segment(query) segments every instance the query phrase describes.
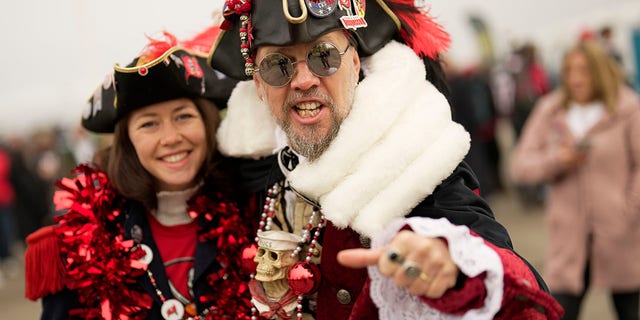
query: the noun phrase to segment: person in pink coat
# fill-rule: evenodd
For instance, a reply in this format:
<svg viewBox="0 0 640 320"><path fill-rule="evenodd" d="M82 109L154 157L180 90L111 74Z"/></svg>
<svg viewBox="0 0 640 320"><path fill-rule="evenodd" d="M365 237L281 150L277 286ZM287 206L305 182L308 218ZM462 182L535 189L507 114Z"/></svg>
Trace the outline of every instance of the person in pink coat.
<svg viewBox="0 0 640 320"><path fill-rule="evenodd" d="M549 236L545 270L545 277L553 294L565 309L565 319L576 319L587 288L592 287L611 291L618 319L638 319L638 306L640 295L640 148L640 100L638 95L624 85L615 64L598 44L592 41L585 41L571 48L564 57L561 87L540 100L526 124L521 138L514 151L511 161L511 173L514 180L521 183L547 183L549 187L546 207Z"/></svg>

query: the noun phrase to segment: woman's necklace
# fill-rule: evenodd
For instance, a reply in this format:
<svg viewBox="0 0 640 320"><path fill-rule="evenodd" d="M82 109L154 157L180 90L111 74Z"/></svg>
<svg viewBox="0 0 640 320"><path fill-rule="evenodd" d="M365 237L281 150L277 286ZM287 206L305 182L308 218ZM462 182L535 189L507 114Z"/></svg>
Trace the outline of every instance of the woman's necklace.
<svg viewBox="0 0 640 320"><path fill-rule="evenodd" d="M207 308L201 313L197 315L197 305L193 302L185 301L185 298L181 299L167 299L158 286L155 278L152 272L149 268L146 268L146 274L152 285L156 294L161 301L161 314L165 320L196 320L203 319L210 312ZM148 245L137 243L137 249L142 250L146 253L140 261L148 266L153 259L153 252ZM170 287L173 287L171 283L169 283ZM180 294L178 297L182 297Z"/></svg>
<svg viewBox="0 0 640 320"><path fill-rule="evenodd" d="M161 309L161 313L164 319L169 320L197 320L204 319L210 310L206 309L201 313L197 315L197 308L194 302L191 302L185 305L177 299L167 299L158 287L152 272L148 268L146 272L149 279L154 288L155 292L162 302Z"/></svg>

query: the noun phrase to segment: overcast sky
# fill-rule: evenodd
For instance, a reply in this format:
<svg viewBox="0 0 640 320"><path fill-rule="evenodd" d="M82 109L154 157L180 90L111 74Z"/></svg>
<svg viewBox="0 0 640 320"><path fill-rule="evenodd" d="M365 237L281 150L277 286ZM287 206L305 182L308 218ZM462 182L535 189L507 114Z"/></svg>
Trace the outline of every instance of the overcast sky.
<svg viewBox="0 0 640 320"><path fill-rule="evenodd" d="M173 32L180 38L188 37L212 23L212 13L221 7L222 1L202 0L173 1L161 0L22 0L6 3L0 13L0 38L3 42L2 59L4 67L0 74L0 133L25 132L35 126L58 122L66 125L77 124L86 100L116 62L126 65L146 43L144 33L153 34L165 29ZM432 8L432 12L451 34L453 39L450 55L464 65L477 59L475 43L465 17L473 11L486 19L492 32L497 51L504 52L512 41L534 40L541 45L546 62L553 65L559 53L584 28L596 28L604 24L610 24L617 28L616 41L629 54L629 31L632 26L640 26L640 0L425 0Z"/></svg>

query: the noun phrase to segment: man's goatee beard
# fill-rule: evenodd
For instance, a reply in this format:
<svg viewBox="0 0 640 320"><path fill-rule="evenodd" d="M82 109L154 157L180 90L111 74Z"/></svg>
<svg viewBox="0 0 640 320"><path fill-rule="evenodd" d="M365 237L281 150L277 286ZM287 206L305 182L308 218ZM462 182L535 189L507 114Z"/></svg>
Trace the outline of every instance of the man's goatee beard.
<svg viewBox="0 0 640 320"><path fill-rule="evenodd" d="M316 88L305 91L297 91L292 94L283 105L283 114L287 115L289 110L292 106L292 101L309 96L317 96L322 98L326 103L325 108L328 108L331 113L331 124L329 130L323 138L321 133L316 125L306 129L302 135L297 135L291 125L291 119L287 116L277 121L285 133L289 141L290 147L299 154L305 157L310 161L318 159L330 145L338 134L342 123L350 113L354 100L354 95L357 82L357 75L354 70L351 75L352 82L346 94L348 98L345 109L338 107L332 98L322 93Z"/></svg>
<svg viewBox="0 0 640 320"><path fill-rule="evenodd" d="M293 132L293 128L289 125L283 126L283 130L288 137L291 148L301 155L305 157L310 161L313 161L319 158L329 146L333 140L337 135L339 131L340 125L334 118L333 122L328 132L321 140L317 141L313 138L320 135L320 134L315 126L306 132L306 137L302 137Z"/></svg>

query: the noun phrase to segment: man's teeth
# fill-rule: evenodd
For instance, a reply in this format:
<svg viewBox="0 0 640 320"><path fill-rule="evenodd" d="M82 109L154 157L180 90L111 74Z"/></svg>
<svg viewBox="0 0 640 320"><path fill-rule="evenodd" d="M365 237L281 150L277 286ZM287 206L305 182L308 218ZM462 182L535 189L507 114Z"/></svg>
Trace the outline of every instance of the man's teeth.
<svg viewBox="0 0 640 320"><path fill-rule="evenodd" d="M178 162L182 160L187 156L187 152L184 152L182 153L169 156L163 158L164 161L172 163Z"/></svg>
<svg viewBox="0 0 640 320"><path fill-rule="evenodd" d="M315 109L321 106L321 104L317 102L305 102L297 105L296 107L301 110L310 110Z"/></svg>
<svg viewBox="0 0 640 320"><path fill-rule="evenodd" d="M317 115L320 111L321 104L317 102L306 102L297 105L296 110L300 116L305 117L311 117Z"/></svg>

